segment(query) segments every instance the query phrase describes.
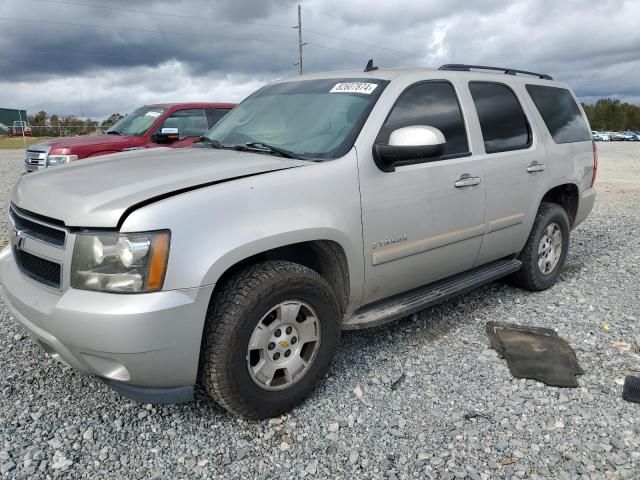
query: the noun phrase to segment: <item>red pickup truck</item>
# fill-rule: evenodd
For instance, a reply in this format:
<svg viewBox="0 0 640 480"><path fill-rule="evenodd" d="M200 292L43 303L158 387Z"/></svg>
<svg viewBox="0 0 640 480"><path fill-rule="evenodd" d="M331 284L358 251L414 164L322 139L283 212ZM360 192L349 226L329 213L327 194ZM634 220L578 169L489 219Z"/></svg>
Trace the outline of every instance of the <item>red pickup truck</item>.
<svg viewBox="0 0 640 480"><path fill-rule="evenodd" d="M229 103L177 103L175 104L158 104L141 107L123 118L107 130L105 134L70 137L51 140L29 147L26 152L25 167L28 172L60 165L71 161L118 152L165 146L177 148L189 146L214 125L236 105Z"/></svg>

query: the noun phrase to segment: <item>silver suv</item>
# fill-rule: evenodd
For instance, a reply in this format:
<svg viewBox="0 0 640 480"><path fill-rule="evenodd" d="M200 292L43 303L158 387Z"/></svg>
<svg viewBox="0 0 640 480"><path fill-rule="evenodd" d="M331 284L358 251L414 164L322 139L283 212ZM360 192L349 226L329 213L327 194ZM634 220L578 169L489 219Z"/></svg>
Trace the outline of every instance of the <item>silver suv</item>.
<svg viewBox="0 0 640 480"><path fill-rule="evenodd" d="M324 376L337 350L341 330L371 327L395 320L504 276L527 290L544 290L556 283L568 253L570 231L587 217L594 203L597 160L585 114L569 88L545 75L513 70L449 64L437 70L365 70L309 75L273 83L252 94L190 149L162 149L116 154L22 177L14 189L9 215L13 226L10 245L0 253L0 277L11 312L48 354L80 371L100 377L116 391L146 403L189 401L198 382L216 402L235 414L256 418L278 415L302 400Z"/></svg>

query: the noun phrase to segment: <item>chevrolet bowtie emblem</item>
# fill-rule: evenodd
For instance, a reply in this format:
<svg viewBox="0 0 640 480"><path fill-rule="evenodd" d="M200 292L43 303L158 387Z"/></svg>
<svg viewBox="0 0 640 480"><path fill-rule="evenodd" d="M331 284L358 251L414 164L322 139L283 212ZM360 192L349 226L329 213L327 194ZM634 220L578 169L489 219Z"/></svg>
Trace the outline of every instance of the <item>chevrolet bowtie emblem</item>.
<svg viewBox="0 0 640 480"><path fill-rule="evenodd" d="M18 250L20 250L24 241L24 236L22 231L20 230L16 230L14 229L11 233L10 238L10 242L12 246Z"/></svg>
<svg viewBox="0 0 640 480"><path fill-rule="evenodd" d="M288 348L289 346L289 342L282 340L284 341L280 341L279 344L282 348Z"/></svg>

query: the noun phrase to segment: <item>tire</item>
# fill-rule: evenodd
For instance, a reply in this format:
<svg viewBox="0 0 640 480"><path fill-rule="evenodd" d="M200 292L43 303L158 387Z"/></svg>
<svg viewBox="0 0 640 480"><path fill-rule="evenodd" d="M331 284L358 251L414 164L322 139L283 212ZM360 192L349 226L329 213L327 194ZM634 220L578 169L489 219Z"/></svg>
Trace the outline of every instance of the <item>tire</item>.
<svg viewBox="0 0 640 480"><path fill-rule="evenodd" d="M569 247L570 231L569 219L565 210L557 204L545 202L541 204L536 216L530 235L524 248L520 253L518 258L522 261L522 268L510 277L513 284L522 288L533 291L540 291L548 289L555 284L565 263ZM538 253L541 242L545 234L553 225L557 226L561 234L561 250L557 262L550 271L543 272L538 264L541 260ZM550 264L546 263L545 267L550 268Z"/></svg>
<svg viewBox="0 0 640 480"><path fill-rule="evenodd" d="M206 392L219 404L234 415L255 419L269 418L286 412L305 398L324 377L336 353L340 334L340 309L331 288L325 279L314 271L298 264L281 261L267 261L248 267L231 277L213 296L207 314L200 360L200 382ZM280 368L272 378L271 384L267 385L262 372L249 373L261 365L272 368L293 360L299 365L307 365L293 377L293 368ZM319 340L306 342L302 331L311 333L308 337L316 336ZM279 333L281 339L288 334L287 340L265 341ZM248 351L250 340L261 349ZM293 313L297 304L301 305L297 315ZM274 359L279 350L279 364ZM294 346L295 335L300 335ZM286 350L290 352L285 360Z"/></svg>

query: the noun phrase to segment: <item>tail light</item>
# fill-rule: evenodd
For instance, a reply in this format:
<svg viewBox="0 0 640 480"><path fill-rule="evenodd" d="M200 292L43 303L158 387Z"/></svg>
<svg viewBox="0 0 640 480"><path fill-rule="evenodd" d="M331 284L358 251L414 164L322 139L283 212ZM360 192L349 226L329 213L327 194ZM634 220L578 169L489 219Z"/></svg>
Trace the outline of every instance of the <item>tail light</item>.
<svg viewBox="0 0 640 480"><path fill-rule="evenodd" d="M597 175L598 165L598 153L597 146L595 141L592 141L593 155L593 172L592 176L591 187L593 187L595 183Z"/></svg>

